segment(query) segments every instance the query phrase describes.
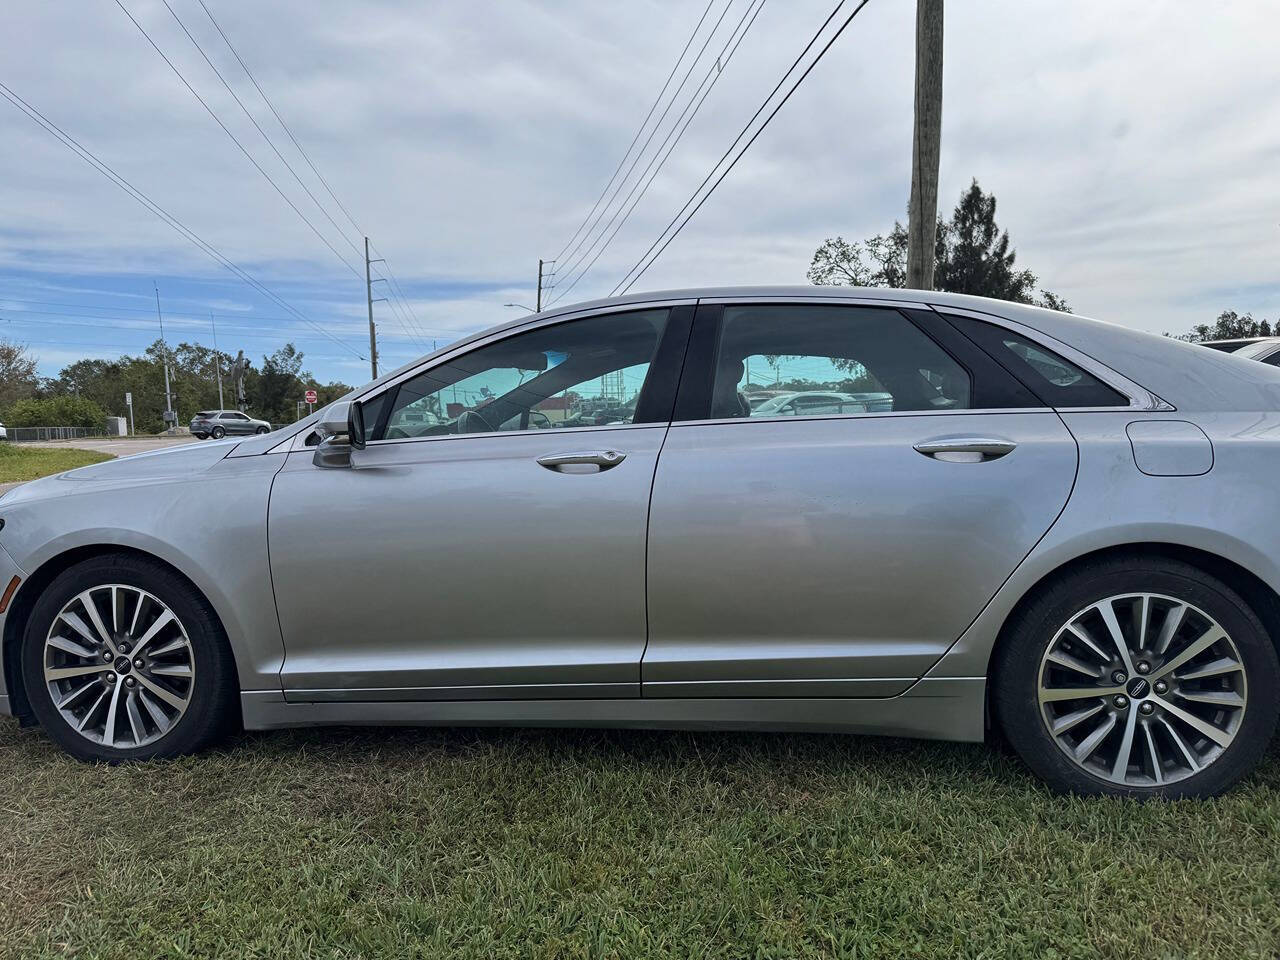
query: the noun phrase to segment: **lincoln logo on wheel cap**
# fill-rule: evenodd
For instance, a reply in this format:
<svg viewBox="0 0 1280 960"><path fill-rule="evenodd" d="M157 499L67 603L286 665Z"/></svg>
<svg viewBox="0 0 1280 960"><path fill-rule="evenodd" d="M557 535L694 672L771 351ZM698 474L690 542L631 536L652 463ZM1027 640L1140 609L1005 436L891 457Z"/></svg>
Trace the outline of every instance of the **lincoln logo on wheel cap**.
<svg viewBox="0 0 1280 960"><path fill-rule="evenodd" d="M1138 699L1144 697L1148 694L1150 687L1149 681L1143 677L1136 677L1129 683L1128 688L1129 695L1134 699Z"/></svg>

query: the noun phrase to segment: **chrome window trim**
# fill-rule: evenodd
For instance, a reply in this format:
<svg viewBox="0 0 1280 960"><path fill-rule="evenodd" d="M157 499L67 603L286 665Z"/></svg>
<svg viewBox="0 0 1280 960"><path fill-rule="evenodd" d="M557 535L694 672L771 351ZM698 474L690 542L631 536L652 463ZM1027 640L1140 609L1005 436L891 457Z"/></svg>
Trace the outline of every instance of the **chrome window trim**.
<svg viewBox="0 0 1280 960"><path fill-rule="evenodd" d="M941 315L954 314L996 324L1030 339L1061 355L1125 396L1129 401L1128 406L1080 407L1050 408L1065 412L1091 412L1133 410L1152 412L1172 412L1177 408L1146 388L1133 381L1085 353L1036 329L1000 315L970 309L931 304L928 308Z"/></svg>

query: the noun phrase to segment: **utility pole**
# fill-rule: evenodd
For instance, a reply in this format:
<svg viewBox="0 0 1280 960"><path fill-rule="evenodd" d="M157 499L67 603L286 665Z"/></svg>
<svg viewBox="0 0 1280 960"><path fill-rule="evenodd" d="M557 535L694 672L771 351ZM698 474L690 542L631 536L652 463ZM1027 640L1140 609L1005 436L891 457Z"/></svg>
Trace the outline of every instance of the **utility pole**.
<svg viewBox="0 0 1280 960"><path fill-rule="evenodd" d="M369 256L369 240L367 235L364 239L365 250L366 280L370 345L370 356L372 379L376 380L378 375L377 356L376 331L373 314L373 304L375 300L372 295L371 263L384 261L380 258L372 261ZM387 298L375 298L380 301Z"/></svg>
<svg viewBox="0 0 1280 960"><path fill-rule="evenodd" d="M177 421L176 412L173 410L169 371L169 356L163 328L163 322L158 291L158 285L153 280L153 287L155 292L157 311L161 335L161 343L163 354L163 365L165 384L165 404L164 419L171 429L175 427Z"/></svg>
<svg viewBox="0 0 1280 960"><path fill-rule="evenodd" d="M910 191L906 286L915 289L933 289L934 276L943 74L943 0L917 0L915 94L911 187Z"/></svg>
<svg viewBox="0 0 1280 960"><path fill-rule="evenodd" d="M546 265L554 265L555 261L545 261L540 258L538 262L538 268L535 303L535 312L541 312L544 287L545 271Z"/></svg>
<svg viewBox="0 0 1280 960"><path fill-rule="evenodd" d="M218 350L216 336L216 323L212 310L210 316L213 333L213 341L215 354L214 358L217 377L217 381L219 401L219 410L224 409L223 402L223 390L221 378L221 373L220 354Z"/></svg>

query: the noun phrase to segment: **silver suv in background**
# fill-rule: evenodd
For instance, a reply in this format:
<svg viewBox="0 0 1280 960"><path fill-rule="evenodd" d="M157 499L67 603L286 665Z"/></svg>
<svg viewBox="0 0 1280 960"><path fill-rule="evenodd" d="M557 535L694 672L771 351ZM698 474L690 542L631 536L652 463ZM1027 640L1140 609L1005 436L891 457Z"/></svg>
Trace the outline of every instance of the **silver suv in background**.
<svg viewBox="0 0 1280 960"><path fill-rule="evenodd" d="M242 412L230 410L199 411L190 422L190 432L199 439L213 438L220 439L227 435L243 435L264 434L270 432L272 428L269 422L252 418Z"/></svg>

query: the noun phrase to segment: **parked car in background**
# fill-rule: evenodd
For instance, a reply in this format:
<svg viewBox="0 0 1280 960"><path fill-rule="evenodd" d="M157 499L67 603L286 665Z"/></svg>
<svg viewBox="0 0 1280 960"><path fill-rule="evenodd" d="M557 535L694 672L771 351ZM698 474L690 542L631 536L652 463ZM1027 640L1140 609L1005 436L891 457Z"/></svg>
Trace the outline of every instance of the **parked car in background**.
<svg viewBox="0 0 1280 960"><path fill-rule="evenodd" d="M0 421L0 441L7 440L7 432L4 424Z"/></svg>
<svg viewBox="0 0 1280 960"><path fill-rule="evenodd" d="M750 415L754 417L807 416L826 414L857 413L866 412L866 405L849 394L833 392L805 391L785 394L774 397L752 408Z"/></svg>
<svg viewBox="0 0 1280 960"><path fill-rule="evenodd" d="M390 373L273 435L147 453L28 483L0 497L1 710L35 722L78 758L110 761L168 756L206 746L234 722L252 730L319 724L430 724L823 730L974 741L1002 735L1031 769L1056 788L1089 794L1182 797L1216 795L1252 770L1267 751L1280 711L1280 520L1273 481L1280 469L1280 370L1132 329L1014 303L937 292L804 286L672 291L568 305L480 332ZM841 395L790 416L754 416L742 392L770 356L822 383L857 369L888 393L888 409L870 411ZM559 419L570 404L607 413L608 423ZM423 429L422 410L448 410L449 419ZM207 504L235 504L213 523Z"/></svg>
<svg viewBox="0 0 1280 960"><path fill-rule="evenodd" d="M1256 342L1260 340L1265 340L1271 338L1257 337L1251 337L1249 338L1238 338L1210 341L1199 341L1197 345L1209 348L1217 351L1231 353L1236 351L1242 347Z"/></svg>
<svg viewBox="0 0 1280 960"><path fill-rule="evenodd" d="M216 440L228 435L244 435L267 434L272 428L269 422L252 418L240 411L228 410L199 411L190 422L190 432L199 439L211 438Z"/></svg>
<svg viewBox="0 0 1280 960"><path fill-rule="evenodd" d="M1233 355L1262 362L1274 366L1280 366L1280 337L1269 337L1253 340L1231 351Z"/></svg>

